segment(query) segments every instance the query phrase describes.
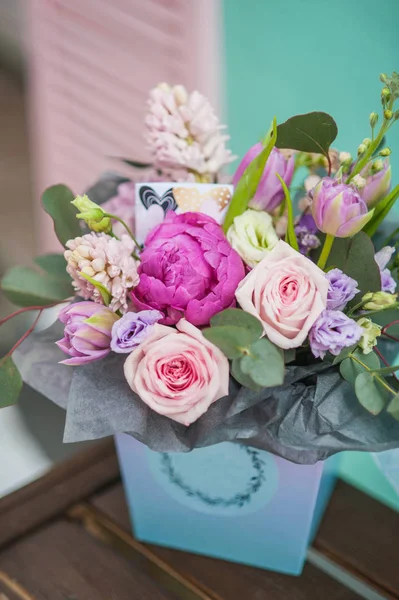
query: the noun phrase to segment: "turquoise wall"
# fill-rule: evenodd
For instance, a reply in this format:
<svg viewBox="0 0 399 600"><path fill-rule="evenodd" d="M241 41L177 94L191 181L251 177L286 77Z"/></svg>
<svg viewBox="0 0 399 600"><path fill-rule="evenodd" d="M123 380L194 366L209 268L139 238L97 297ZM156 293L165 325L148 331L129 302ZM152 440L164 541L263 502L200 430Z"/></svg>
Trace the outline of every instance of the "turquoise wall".
<svg viewBox="0 0 399 600"><path fill-rule="evenodd" d="M295 114L317 110L328 112L335 118L340 132L335 147L354 153L362 139L369 136L368 116L373 110L380 111L379 95L382 85L379 81L379 72L399 71L399 0L336 0L332 2L324 0L224 0L224 8L227 117L233 151L240 156L266 132L274 113L280 123ZM399 121L389 131L388 143L393 152L394 180L399 183Z"/></svg>

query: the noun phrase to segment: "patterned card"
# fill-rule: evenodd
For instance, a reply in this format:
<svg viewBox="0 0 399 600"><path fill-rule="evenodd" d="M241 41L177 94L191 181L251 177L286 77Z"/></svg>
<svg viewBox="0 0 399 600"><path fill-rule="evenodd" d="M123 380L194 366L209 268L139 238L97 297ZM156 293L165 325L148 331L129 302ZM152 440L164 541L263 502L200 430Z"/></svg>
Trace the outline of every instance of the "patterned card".
<svg viewBox="0 0 399 600"><path fill-rule="evenodd" d="M171 210L181 213L188 212L202 212L214 218L217 222L222 223L229 203L233 193L233 186L224 184L208 184L160 182L136 184L135 212L136 222L136 237L139 243L143 243L149 231L163 220L166 214Z"/></svg>

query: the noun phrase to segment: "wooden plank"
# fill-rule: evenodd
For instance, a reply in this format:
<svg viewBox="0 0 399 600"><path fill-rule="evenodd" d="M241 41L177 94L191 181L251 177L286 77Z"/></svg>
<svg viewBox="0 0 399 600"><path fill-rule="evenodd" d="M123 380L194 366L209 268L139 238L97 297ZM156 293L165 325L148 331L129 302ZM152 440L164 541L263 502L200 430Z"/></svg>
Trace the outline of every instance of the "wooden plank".
<svg viewBox="0 0 399 600"><path fill-rule="evenodd" d="M326 512L314 544L316 549L373 585L388 593L395 598L399 598L399 572L397 558L399 551L399 514L377 501L342 481L339 481Z"/></svg>
<svg viewBox="0 0 399 600"><path fill-rule="evenodd" d="M241 565L150 545L145 545L153 553L164 561L195 585L210 589L223 600L234 600L238 599L253 600L264 600L268 599L279 600L300 600L322 598L345 600L359 600L359 596L311 565L307 564L301 577L294 577ZM130 531L129 518L121 484L116 484L108 490L94 496L91 500L91 505L98 509L120 527L122 531Z"/></svg>
<svg viewBox="0 0 399 600"><path fill-rule="evenodd" d="M113 441L110 439L95 445L88 450L62 463L40 479L0 500L0 548L23 534L45 522L61 514L71 505L97 491L108 484L117 480L119 476L119 469Z"/></svg>
<svg viewBox="0 0 399 600"><path fill-rule="evenodd" d="M106 545L99 543L77 524L61 520L50 524L16 542L0 554L0 570L17 580L20 585L27 589L35 600L172 600L173 596L165 592L124 558Z"/></svg>

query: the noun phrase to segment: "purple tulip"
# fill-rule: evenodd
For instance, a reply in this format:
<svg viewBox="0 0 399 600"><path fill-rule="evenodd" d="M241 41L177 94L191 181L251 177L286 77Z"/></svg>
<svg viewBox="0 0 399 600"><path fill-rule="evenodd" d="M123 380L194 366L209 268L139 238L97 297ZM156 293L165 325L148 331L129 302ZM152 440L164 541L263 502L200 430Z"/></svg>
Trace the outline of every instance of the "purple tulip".
<svg viewBox="0 0 399 600"><path fill-rule="evenodd" d="M374 163L370 163L364 168L360 174L366 181L365 186L359 193L370 209L388 194L391 186L391 166L388 158L384 161L379 159ZM376 171L377 166L381 166L382 168Z"/></svg>
<svg viewBox="0 0 399 600"><path fill-rule="evenodd" d="M91 301L85 301L66 306L61 311L59 315L59 320L65 325L64 332L64 338L56 343L61 350L73 358L61 361L62 364L73 365L82 365L102 358L110 352L111 332L113 324L120 318L109 308Z"/></svg>
<svg viewBox="0 0 399 600"><path fill-rule="evenodd" d="M369 212L366 204L359 194L359 192L351 186L328 177L324 177L312 190L312 213L316 224L319 230L327 234L344 238L353 236L361 230L371 218L373 214L373 210Z"/></svg>
<svg viewBox="0 0 399 600"><path fill-rule="evenodd" d="M125 313L122 318L115 322L112 328L112 332L111 349L117 353L129 353L143 341L151 332L155 324L165 316L160 312L156 310L145 310L137 313L129 312Z"/></svg>
<svg viewBox="0 0 399 600"><path fill-rule="evenodd" d="M280 150L274 147L266 163L265 168L256 192L248 207L271 212L284 200L284 192L280 182L276 175L278 173L289 188L293 176L294 168L294 157L293 155L287 160ZM233 184L235 187L249 164L256 158L263 149L263 145L260 142L255 145L246 153L233 177Z"/></svg>

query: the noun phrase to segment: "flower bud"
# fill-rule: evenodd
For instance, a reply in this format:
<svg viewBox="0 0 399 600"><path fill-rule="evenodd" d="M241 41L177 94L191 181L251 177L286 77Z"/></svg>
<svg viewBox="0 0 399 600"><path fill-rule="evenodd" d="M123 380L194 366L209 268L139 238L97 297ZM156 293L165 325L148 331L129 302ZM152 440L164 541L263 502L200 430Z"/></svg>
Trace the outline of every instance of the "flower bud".
<svg viewBox="0 0 399 600"><path fill-rule="evenodd" d="M318 229L323 232L338 237L351 237L360 231L372 217L373 211L368 212L367 206L357 190L353 187L337 181L329 177L325 177L317 184L312 192L313 196L312 207L312 214Z"/></svg>
<svg viewBox="0 0 399 600"><path fill-rule="evenodd" d="M357 174L357 175L353 177L352 182L358 190L361 190L365 188L366 184L366 179L365 179L359 174Z"/></svg>
<svg viewBox="0 0 399 600"><path fill-rule="evenodd" d="M384 309L397 303L397 294L393 294L386 292L381 291L373 293L371 292L365 294L362 299L365 304L363 305L363 309L372 311L376 311Z"/></svg>
<svg viewBox="0 0 399 600"><path fill-rule="evenodd" d="M359 156L363 155L366 151L367 150L367 146L363 143L359 145L358 150L358 156Z"/></svg>
<svg viewBox="0 0 399 600"><path fill-rule="evenodd" d="M384 116L386 120L391 120L393 116L393 112L391 110L387 109L384 112Z"/></svg>
<svg viewBox="0 0 399 600"><path fill-rule="evenodd" d="M364 354L369 354L377 343L377 339L381 334L382 327L374 323L369 319L365 317L361 317L356 323L361 327L363 332L360 340L357 345L362 349Z"/></svg>
<svg viewBox="0 0 399 600"><path fill-rule="evenodd" d="M381 99L383 103L384 104L389 101L390 97L390 92L389 88L385 87L382 90L381 95Z"/></svg>
<svg viewBox="0 0 399 600"><path fill-rule="evenodd" d="M373 162L371 160L362 170L360 174L365 180L366 184L360 191L361 196L369 208L373 208L378 202L388 194L391 186L391 166L388 159L378 159Z"/></svg>
<svg viewBox="0 0 399 600"><path fill-rule="evenodd" d="M383 73L381 73L379 77L380 77L380 81L383 83L387 83L386 82L388 78L387 74Z"/></svg>
<svg viewBox="0 0 399 600"><path fill-rule="evenodd" d="M373 128L374 128L378 121L378 115L376 112L372 112L369 117L370 126Z"/></svg>
<svg viewBox="0 0 399 600"><path fill-rule="evenodd" d="M76 217L85 221L90 229L96 232L102 232L109 233L112 228L110 218L106 217L106 214L100 206L90 200L86 194L82 196L77 196L71 203L81 212L76 215Z"/></svg>
<svg viewBox="0 0 399 600"><path fill-rule="evenodd" d="M384 167L385 162L381 159L376 159L372 165L372 173L377 173L381 171Z"/></svg>
<svg viewBox="0 0 399 600"><path fill-rule="evenodd" d="M383 149L379 152L380 157L381 156L386 157L390 155L391 153L391 152L390 148L387 147Z"/></svg>
<svg viewBox="0 0 399 600"><path fill-rule="evenodd" d="M366 146L367 149L369 147L371 143L371 139L369 138L365 138L362 143Z"/></svg>

